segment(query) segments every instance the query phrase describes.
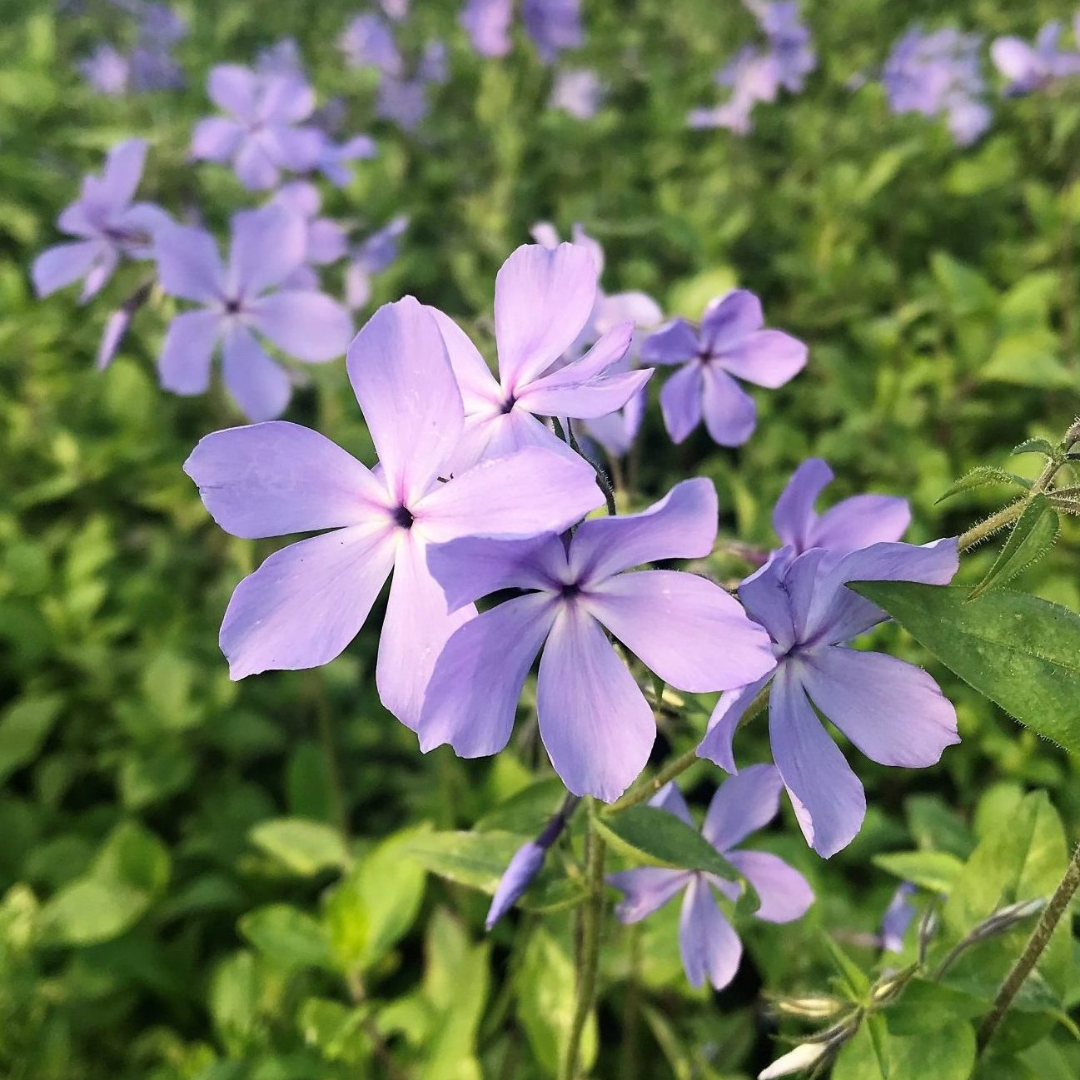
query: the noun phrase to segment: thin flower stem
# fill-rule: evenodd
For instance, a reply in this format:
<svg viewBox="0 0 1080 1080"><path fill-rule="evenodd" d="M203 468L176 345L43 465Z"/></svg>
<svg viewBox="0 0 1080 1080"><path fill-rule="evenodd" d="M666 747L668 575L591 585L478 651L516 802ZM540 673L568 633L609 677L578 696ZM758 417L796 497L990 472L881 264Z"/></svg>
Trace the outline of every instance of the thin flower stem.
<svg viewBox="0 0 1080 1080"><path fill-rule="evenodd" d="M582 913L582 939L580 968L578 974L577 1000L559 1080L576 1080L582 1039L590 1011L594 1000L599 959L600 932L604 911L604 872L606 846L596 827L594 809L591 800L586 837L586 875L588 894Z"/></svg>
<svg viewBox="0 0 1080 1080"><path fill-rule="evenodd" d="M625 993L622 1026L623 1032L621 1055L620 1080L638 1080L640 1060L638 1049L638 1028L641 1012L641 998L640 977L642 946L642 925L638 923L627 927L628 945L628 973Z"/></svg>
<svg viewBox="0 0 1080 1080"><path fill-rule="evenodd" d="M1058 923L1069 907L1072 898L1080 886L1080 846L1078 846L1060 883L1043 912L1022 953L1006 977L999 990L992 1010L984 1019L979 1029L978 1038L980 1047L984 1050L1049 941Z"/></svg>

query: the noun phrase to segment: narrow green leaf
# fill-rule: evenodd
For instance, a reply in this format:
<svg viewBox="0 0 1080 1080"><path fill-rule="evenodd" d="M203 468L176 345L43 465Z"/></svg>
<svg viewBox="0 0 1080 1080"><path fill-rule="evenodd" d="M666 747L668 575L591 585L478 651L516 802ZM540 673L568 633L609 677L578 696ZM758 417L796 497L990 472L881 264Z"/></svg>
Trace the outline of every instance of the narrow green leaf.
<svg viewBox="0 0 1080 1080"><path fill-rule="evenodd" d="M1015 456L1032 453L1037 453L1049 458L1057 457L1058 450L1046 438L1028 438L1020 443L1011 451L1011 455Z"/></svg>
<svg viewBox="0 0 1080 1080"><path fill-rule="evenodd" d="M528 839L520 835L496 831L483 833L458 831L454 832L436 832L418 836L403 846L402 853L430 872L449 880L493 894L511 858Z"/></svg>
<svg viewBox="0 0 1080 1080"><path fill-rule="evenodd" d="M31 761L36 757L62 709L64 702L62 695L52 694L38 697L23 697L13 703L0 714L0 782L17 769Z"/></svg>
<svg viewBox="0 0 1080 1080"><path fill-rule="evenodd" d="M276 963L291 967L316 967L327 968L332 966L330 944L325 930L313 917L298 909L286 904L272 904L251 910L240 919L238 925L243 936L261 953Z"/></svg>
<svg viewBox="0 0 1080 1080"><path fill-rule="evenodd" d="M831 958L853 999L857 1001L863 1000L869 992L871 984L870 980L867 976L828 935L823 933L821 937Z"/></svg>
<svg viewBox="0 0 1080 1080"><path fill-rule="evenodd" d="M984 998L950 986L914 977L904 989L900 998L885 1009L883 1013L890 1033L899 1036L913 1035L948 1027L959 1021L975 1019L989 1010L991 1002Z"/></svg>
<svg viewBox="0 0 1080 1080"><path fill-rule="evenodd" d="M259 848L282 863L289 871L301 876L311 876L325 869L343 866L347 861L348 854L339 831L326 823L300 818L279 818L258 823L250 832L250 839Z"/></svg>
<svg viewBox="0 0 1080 1080"><path fill-rule="evenodd" d="M1010 590L998 590L968 602L966 588L898 582L858 582L850 587L887 611L948 668L1027 727L1074 753L1080 753L1080 616L1067 609L1034 596Z"/></svg>
<svg viewBox="0 0 1080 1080"><path fill-rule="evenodd" d="M908 881L937 893L948 893L963 867L963 862L954 855L941 851L913 851L884 854L873 858L874 864L901 879Z"/></svg>
<svg viewBox="0 0 1080 1080"><path fill-rule="evenodd" d="M975 1063L976 1045L974 1030L969 1023L958 1021L946 1028L930 1032L925 1031L913 1036L898 1037L894 1036L889 1039L890 1064L889 1080L970 1080Z"/></svg>
<svg viewBox="0 0 1080 1080"><path fill-rule="evenodd" d="M1050 551L1056 541L1059 531L1059 518L1044 495L1040 493L1031 498L1013 527L996 561L982 581L972 591L969 598L973 599L991 590L999 588L1032 565Z"/></svg>
<svg viewBox="0 0 1080 1080"><path fill-rule="evenodd" d="M975 467L949 487L935 502L940 503L958 494L990 485L997 485L1030 489L1031 482L1006 470L993 466L984 466Z"/></svg>

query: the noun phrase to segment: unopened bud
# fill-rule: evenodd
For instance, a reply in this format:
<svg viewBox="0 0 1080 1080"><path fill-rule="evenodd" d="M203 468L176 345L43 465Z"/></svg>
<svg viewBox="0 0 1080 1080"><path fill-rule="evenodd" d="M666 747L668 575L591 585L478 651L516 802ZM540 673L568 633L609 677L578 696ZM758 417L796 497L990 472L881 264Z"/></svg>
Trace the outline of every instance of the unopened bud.
<svg viewBox="0 0 1080 1080"><path fill-rule="evenodd" d="M810 1020L826 1020L835 1016L846 1007L846 1003L837 998L827 995L809 995L802 997L782 998L774 999L771 1003L771 1008L776 1014Z"/></svg>
<svg viewBox="0 0 1080 1080"><path fill-rule="evenodd" d="M1003 933L1041 911L1048 902L1044 897L1012 904L998 910L973 929L968 936L971 941L979 941Z"/></svg>
<svg viewBox="0 0 1080 1080"><path fill-rule="evenodd" d="M917 965L912 965L904 970L881 979L871 989L871 1001L875 1004L884 1004L895 998L903 989L917 971Z"/></svg>
<svg viewBox="0 0 1080 1080"><path fill-rule="evenodd" d="M924 964L930 944L936 936L940 925L939 911L936 905L932 905L925 911L919 926L918 935L918 948L919 962Z"/></svg>
<svg viewBox="0 0 1080 1080"><path fill-rule="evenodd" d="M829 1050L824 1043L803 1043L778 1059L758 1074L758 1080L771 1080L807 1070L821 1062Z"/></svg>
<svg viewBox="0 0 1080 1080"><path fill-rule="evenodd" d="M520 848L513 856L497 886L485 922L486 929L491 930L495 924L525 892L531 882L543 867L547 849L536 842L529 842Z"/></svg>

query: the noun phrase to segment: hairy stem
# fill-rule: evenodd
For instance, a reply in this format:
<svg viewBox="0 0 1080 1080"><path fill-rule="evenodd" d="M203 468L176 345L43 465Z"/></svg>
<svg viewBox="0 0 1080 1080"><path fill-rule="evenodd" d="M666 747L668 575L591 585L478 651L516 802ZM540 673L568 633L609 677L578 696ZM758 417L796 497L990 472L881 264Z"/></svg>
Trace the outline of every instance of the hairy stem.
<svg viewBox="0 0 1080 1080"><path fill-rule="evenodd" d="M596 827L591 800L586 839L586 876L588 895L583 907L580 967L578 974L577 1000L559 1080L576 1080L582 1039L586 1023L594 1000L599 959L600 933L604 910L604 870L606 846Z"/></svg>
<svg viewBox="0 0 1080 1080"><path fill-rule="evenodd" d="M1059 921L1066 912L1073 897L1080 885L1080 846L1078 846L1062 879L1042 914L1023 951L1001 985L991 1011L984 1019L979 1029L978 1038L980 1047L985 1048L1010 1007L1017 994L1048 944Z"/></svg>

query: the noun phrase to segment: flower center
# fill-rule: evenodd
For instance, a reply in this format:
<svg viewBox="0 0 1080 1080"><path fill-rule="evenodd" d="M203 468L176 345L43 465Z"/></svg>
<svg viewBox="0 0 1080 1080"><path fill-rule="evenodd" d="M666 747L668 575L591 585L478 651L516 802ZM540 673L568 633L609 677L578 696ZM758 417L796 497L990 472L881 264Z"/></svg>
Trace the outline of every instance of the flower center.
<svg viewBox="0 0 1080 1080"><path fill-rule="evenodd" d="M511 393L504 402L500 411L504 414L511 412L516 403L516 397Z"/></svg>
<svg viewBox="0 0 1080 1080"><path fill-rule="evenodd" d="M401 504L393 513L392 517L394 522L397 526L406 530L410 528L414 522L414 517L410 510L405 506Z"/></svg>
<svg viewBox="0 0 1080 1080"><path fill-rule="evenodd" d="M230 315L237 315L241 310L241 302L237 299L230 299L226 301L225 308L226 313Z"/></svg>

